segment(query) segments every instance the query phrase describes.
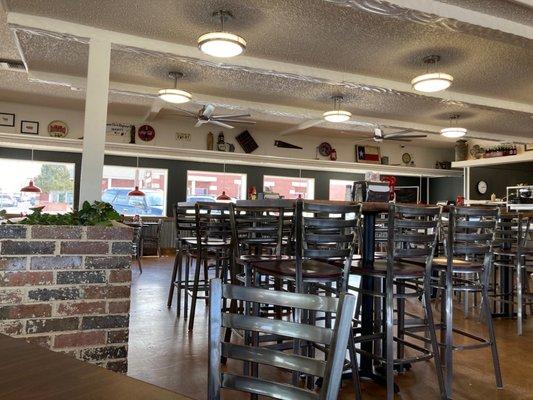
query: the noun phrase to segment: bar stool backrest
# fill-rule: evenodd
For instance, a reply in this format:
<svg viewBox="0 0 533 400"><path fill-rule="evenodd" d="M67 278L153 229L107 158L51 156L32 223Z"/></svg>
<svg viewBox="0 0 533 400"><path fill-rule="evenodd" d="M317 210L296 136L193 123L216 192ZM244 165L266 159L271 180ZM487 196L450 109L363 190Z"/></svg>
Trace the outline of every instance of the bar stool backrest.
<svg viewBox="0 0 533 400"><path fill-rule="evenodd" d="M355 254L359 236L361 205L349 202L325 202L300 200L296 204L296 277L297 288L302 281L302 259L334 260L336 265L343 265L343 286L346 287L353 256Z"/></svg>
<svg viewBox="0 0 533 400"><path fill-rule="evenodd" d="M197 245L199 249L203 246L208 245L210 241L217 241L229 244L231 240L230 206L228 203L227 203L199 202L195 204L196 232Z"/></svg>
<svg viewBox="0 0 533 400"><path fill-rule="evenodd" d="M281 255L284 223L284 207L254 206L242 206L231 204L230 211L232 235L235 246L235 256L246 255L261 255L268 251L278 256Z"/></svg>
<svg viewBox="0 0 533 400"><path fill-rule="evenodd" d="M492 260L492 252L496 231L497 222L499 215L499 209L490 207L485 208L477 207L455 207L451 206L449 215L447 245L446 246L448 256L464 258L470 260L482 260L487 268Z"/></svg>
<svg viewBox="0 0 533 400"><path fill-rule="evenodd" d="M392 273L392 264L400 260L407 261L419 261L423 259L425 265L429 269L431 265L437 243L438 232L440 228L440 220L441 208L410 205L406 205L390 204L388 216L388 244L387 259L391 275Z"/></svg>
<svg viewBox="0 0 533 400"><path fill-rule="evenodd" d="M180 202L175 205L174 210L175 220L176 236L176 240L179 241L184 239L188 237L192 238L196 237L196 224L195 205L194 203Z"/></svg>
<svg viewBox="0 0 533 400"><path fill-rule="evenodd" d="M209 355L208 400L220 400L221 389L225 388L285 400L333 400L337 399L355 305L355 297L346 293L337 298L269 290L233 285L223 285L220 279L211 280L209 316ZM327 361L258 346L247 346L221 341L222 328L229 328L277 335L324 345L329 348ZM334 329L311 325L228 312L221 312L223 299L234 300L321 312L336 313ZM292 385L221 371L220 366L221 357L267 365L285 370L297 371L324 379L319 393Z"/></svg>
<svg viewBox="0 0 533 400"><path fill-rule="evenodd" d="M523 219L519 213L500 212L496 228L495 238L493 246L504 250L509 250L519 245L521 229L522 229Z"/></svg>

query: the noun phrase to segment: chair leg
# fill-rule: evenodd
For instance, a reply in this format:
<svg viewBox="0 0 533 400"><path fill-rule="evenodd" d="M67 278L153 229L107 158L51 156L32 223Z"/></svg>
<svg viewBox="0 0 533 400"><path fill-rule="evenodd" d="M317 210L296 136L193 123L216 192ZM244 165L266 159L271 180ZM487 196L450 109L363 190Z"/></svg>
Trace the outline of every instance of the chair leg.
<svg viewBox="0 0 533 400"><path fill-rule="evenodd" d="M179 316L181 315L181 301L182 297L183 281L182 277L183 273L183 253L184 252L180 251L179 260L178 259L177 278L177 286L178 290L177 297L177 301L176 305L177 305L176 315ZM187 296L187 293L185 293L185 296Z"/></svg>
<svg viewBox="0 0 533 400"><path fill-rule="evenodd" d="M184 315L186 319L188 316L189 293L189 285L190 277L189 279L190 271L190 267L191 257L188 253L186 256L186 261L183 287L184 285Z"/></svg>
<svg viewBox="0 0 533 400"><path fill-rule="evenodd" d="M392 277L385 279L386 288L385 310L386 340L385 346L386 360L386 368L387 400L394 400L394 355L393 346L394 338L393 334L394 322L394 310L393 287Z"/></svg>
<svg viewBox="0 0 533 400"><path fill-rule="evenodd" d="M431 289L430 278L429 276L425 278L424 289L424 310L430 337L432 350L439 387L441 398L445 400L448 398L445 385L439 346L437 339L433 316L433 313L431 305Z"/></svg>
<svg viewBox="0 0 533 400"><path fill-rule="evenodd" d="M443 327L445 334L445 351L444 361L446 374L445 378L447 395L451 398L453 391L453 286L451 274L446 273L445 282L445 309L440 311L446 314L444 318L445 322Z"/></svg>
<svg viewBox="0 0 533 400"><path fill-rule="evenodd" d="M397 335L398 339L402 340L404 339L405 321L405 298L397 297ZM401 342L397 342L397 359L403 359L405 355L405 347ZM400 282L396 286L397 294L405 294L405 288ZM404 368L401 363L398 367L398 372L404 372Z"/></svg>
<svg viewBox="0 0 533 400"><path fill-rule="evenodd" d="M482 289L483 305L483 309L484 313L485 313L491 347L492 356L495 375L496 385L499 388L503 388L503 385L501 373L498 353L497 348L496 341L493 324L493 320L488 302L488 297L487 288L485 284Z"/></svg>
<svg viewBox="0 0 533 400"><path fill-rule="evenodd" d="M172 302L175 286L176 279L179 266L180 250L178 249L176 253L175 259L174 262L172 275L169 290L168 298L167 303L167 307L170 308L172 304ZM179 294L180 290L178 290L178 298L180 297Z"/></svg>
<svg viewBox="0 0 533 400"><path fill-rule="evenodd" d="M141 275L143 271L142 270L142 265L141 258L142 256L140 254L140 250L138 250L137 253L136 258L137 260L140 273Z"/></svg>
<svg viewBox="0 0 533 400"><path fill-rule="evenodd" d="M350 329L350 334L348 346L349 352L350 361L352 373L352 379L354 387L355 393L355 400L361 400L362 398L360 383L359 372L359 368L357 360L357 355L355 345L355 340L353 330L354 329Z"/></svg>
<svg viewBox="0 0 533 400"><path fill-rule="evenodd" d="M188 331L192 331L194 327L195 312L199 288L200 272L202 268L202 264L203 260L200 254L196 260L195 267L195 273L193 285L193 293L191 303L191 308L189 320Z"/></svg>
<svg viewBox="0 0 533 400"><path fill-rule="evenodd" d="M517 268L516 273L516 280L517 302L517 331L518 335L522 335L523 331L523 289L522 278L523 274L522 267L522 257L518 257L516 261ZM526 278L527 280L527 275Z"/></svg>

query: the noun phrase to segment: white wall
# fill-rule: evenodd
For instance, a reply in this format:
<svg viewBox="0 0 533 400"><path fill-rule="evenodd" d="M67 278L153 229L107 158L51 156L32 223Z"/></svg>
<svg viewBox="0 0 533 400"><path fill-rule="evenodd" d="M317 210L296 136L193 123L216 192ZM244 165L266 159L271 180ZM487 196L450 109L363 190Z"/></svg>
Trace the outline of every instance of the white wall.
<svg viewBox="0 0 533 400"><path fill-rule="evenodd" d="M339 161L354 162L356 140L352 138L322 137L303 133L281 137L274 132L261 131L253 128L248 129L260 147L253 154L309 159L314 159L317 145L324 141L328 141L337 151ZM40 125L40 135L47 136L47 125L53 120L61 120L67 123L69 127L69 138L81 138L83 134L83 111L0 102L0 112L12 113L16 114L15 127L0 127L0 132L11 133L20 133L20 120L38 121ZM177 119L161 119L149 123L156 130L156 138L150 142L143 142L137 137L137 143L174 148L206 149L207 134L210 130L214 133L215 144L220 129L208 125L198 128L194 128L195 120ZM392 142L385 142L380 145L382 156L389 156L389 164L401 164L401 155L405 152L409 152L414 160L416 167L433 168L436 161L452 161L454 156L453 149L422 147L412 145L408 143L402 145ZM108 115L108 122L135 124L138 128L143 119L143 115L133 116ZM226 142L234 143L237 152L244 152L234 138L246 128L237 127L232 130L224 130ZM303 147L303 150L276 148L273 143L276 139L282 140ZM107 142L129 142L129 135L121 136L107 135ZM176 141L176 132L191 133L191 142Z"/></svg>

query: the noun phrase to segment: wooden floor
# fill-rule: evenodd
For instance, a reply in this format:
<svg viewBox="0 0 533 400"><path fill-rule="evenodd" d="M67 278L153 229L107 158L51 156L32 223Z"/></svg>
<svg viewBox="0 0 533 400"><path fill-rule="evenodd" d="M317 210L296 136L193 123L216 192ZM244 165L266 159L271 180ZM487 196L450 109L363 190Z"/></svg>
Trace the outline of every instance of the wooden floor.
<svg viewBox="0 0 533 400"><path fill-rule="evenodd" d="M188 334L186 320L175 316L175 298L172 309L167 309L166 302L173 259L168 257L159 258L144 258L142 276L134 265L130 330L129 375L142 380L186 395L194 399L205 399L207 383L207 318L203 301L198 304L194 333ZM486 400L533 399L533 318L526 322L523 337L515 334L515 320L495 320L504 384L504 389L497 390L495 384L489 348L455 353L455 374L454 399L481 399ZM406 400L439 398L432 362L422 362L414 365L411 371L395 378L401 390L396 398ZM456 326L477 333L484 332L484 326L478 322L476 313L466 319L457 307L454 312ZM384 389L371 382L362 382L364 399L384 399ZM339 399L354 399L351 382L345 381ZM276 375L276 379L282 379L286 376L277 371L267 372ZM242 397L229 394L224 399L236 399Z"/></svg>

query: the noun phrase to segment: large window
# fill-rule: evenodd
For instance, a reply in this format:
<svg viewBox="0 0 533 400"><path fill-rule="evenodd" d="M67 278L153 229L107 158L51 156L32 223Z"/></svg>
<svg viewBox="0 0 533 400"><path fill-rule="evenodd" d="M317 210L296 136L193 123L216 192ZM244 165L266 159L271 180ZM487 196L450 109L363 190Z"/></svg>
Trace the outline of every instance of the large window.
<svg viewBox="0 0 533 400"><path fill-rule="evenodd" d="M263 182L263 189L265 193L271 193L278 194L282 197L288 199L294 199L301 198L310 200L314 198L314 178L283 177L279 176L271 176L265 175Z"/></svg>
<svg viewBox="0 0 533 400"><path fill-rule="evenodd" d="M0 177L0 209L5 210L9 214L18 214L31 212L30 209L34 207L44 207L42 212L53 213L63 213L72 211L74 196L74 177L75 165L68 163L55 163L7 159L0 159L0 169L2 173ZM21 188L27 186L31 180L41 189L41 193L34 193L20 192Z"/></svg>
<svg viewBox="0 0 533 400"><path fill-rule="evenodd" d="M166 215L167 182L167 169L142 168L111 166L104 166L102 185L102 201L112 204L116 211L123 215L158 216L162 216ZM145 193L145 196L128 196L128 194L135 186L139 186L139 189Z"/></svg>
<svg viewBox="0 0 533 400"><path fill-rule="evenodd" d="M246 199L246 174L215 172L201 171L187 171L187 202L194 202L198 201L207 202L215 201L223 192L234 201L240 199Z"/></svg>
<svg viewBox="0 0 533 400"><path fill-rule="evenodd" d="M341 180L331 179L329 182L329 200L347 201L351 200L351 196L353 181L345 180Z"/></svg>

